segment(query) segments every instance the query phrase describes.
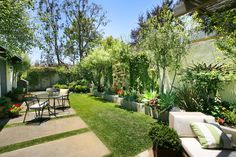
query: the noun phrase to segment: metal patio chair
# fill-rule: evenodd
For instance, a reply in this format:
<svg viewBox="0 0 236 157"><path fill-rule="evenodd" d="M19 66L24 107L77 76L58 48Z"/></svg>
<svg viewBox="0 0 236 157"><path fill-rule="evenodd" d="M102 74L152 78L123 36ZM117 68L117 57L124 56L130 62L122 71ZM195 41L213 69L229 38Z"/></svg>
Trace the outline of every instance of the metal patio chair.
<svg viewBox="0 0 236 157"><path fill-rule="evenodd" d="M25 102L27 109L26 107L26 111L24 117L23 123L24 123L28 112L31 110L34 110L35 112L35 118L38 119L36 118L42 119L44 109L46 108L48 109L48 113L50 117L50 110L49 101L44 99L43 101L40 101L38 97L35 95L26 95L24 98L24 102Z"/></svg>

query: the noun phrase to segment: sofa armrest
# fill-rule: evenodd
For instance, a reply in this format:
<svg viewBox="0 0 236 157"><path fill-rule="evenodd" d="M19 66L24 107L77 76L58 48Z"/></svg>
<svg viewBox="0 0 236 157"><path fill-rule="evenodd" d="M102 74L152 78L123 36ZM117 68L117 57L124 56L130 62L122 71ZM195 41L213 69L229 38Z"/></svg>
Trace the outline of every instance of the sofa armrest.
<svg viewBox="0 0 236 157"><path fill-rule="evenodd" d="M231 138L233 143L236 144L236 129L228 128L230 127L221 126L221 127L224 132L224 133L229 134L233 135L232 136L232 138Z"/></svg>

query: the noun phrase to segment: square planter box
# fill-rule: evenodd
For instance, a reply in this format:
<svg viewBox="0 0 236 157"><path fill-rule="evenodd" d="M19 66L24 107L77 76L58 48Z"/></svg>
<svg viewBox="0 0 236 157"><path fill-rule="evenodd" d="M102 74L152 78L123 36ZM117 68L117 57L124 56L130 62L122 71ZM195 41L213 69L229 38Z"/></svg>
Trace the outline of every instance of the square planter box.
<svg viewBox="0 0 236 157"><path fill-rule="evenodd" d="M117 102L117 105L121 106L124 100L124 98L118 97L117 100L116 104Z"/></svg>
<svg viewBox="0 0 236 157"><path fill-rule="evenodd" d="M118 97L118 95L104 95L104 99L108 101L115 102L117 101Z"/></svg>
<svg viewBox="0 0 236 157"><path fill-rule="evenodd" d="M139 112L145 114L145 104L143 103L137 103L137 112Z"/></svg>
<svg viewBox="0 0 236 157"><path fill-rule="evenodd" d="M158 118L158 113L156 109L149 106L146 106L145 104L145 114L150 116L154 118Z"/></svg>

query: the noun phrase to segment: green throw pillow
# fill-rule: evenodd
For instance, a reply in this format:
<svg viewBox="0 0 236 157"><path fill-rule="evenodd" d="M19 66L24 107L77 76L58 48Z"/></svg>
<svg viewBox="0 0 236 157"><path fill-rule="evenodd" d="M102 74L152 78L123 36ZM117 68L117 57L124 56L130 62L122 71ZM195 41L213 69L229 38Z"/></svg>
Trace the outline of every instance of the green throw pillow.
<svg viewBox="0 0 236 157"><path fill-rule="evenodd" d="M190 125L193 131L198 138L199 141L202 147L203 148L214 149L218 148L223 149L233 149L233 147L231 141L223 131L217 127L211 124L207 123L194 122L196 123L191 123Z"/></svg>

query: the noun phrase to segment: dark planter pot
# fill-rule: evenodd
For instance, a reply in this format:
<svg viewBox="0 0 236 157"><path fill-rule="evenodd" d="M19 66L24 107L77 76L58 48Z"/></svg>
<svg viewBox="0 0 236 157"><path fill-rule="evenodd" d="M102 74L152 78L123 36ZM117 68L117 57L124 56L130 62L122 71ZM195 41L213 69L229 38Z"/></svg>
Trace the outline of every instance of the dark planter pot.
<svg viewBox="0 0 236 157"><path fill-rule="evenodd" d="M154 157L179 157L178 153L179 154L177 151L176 151L161 149L160 149L153 147L153 151Z"/></svg>

